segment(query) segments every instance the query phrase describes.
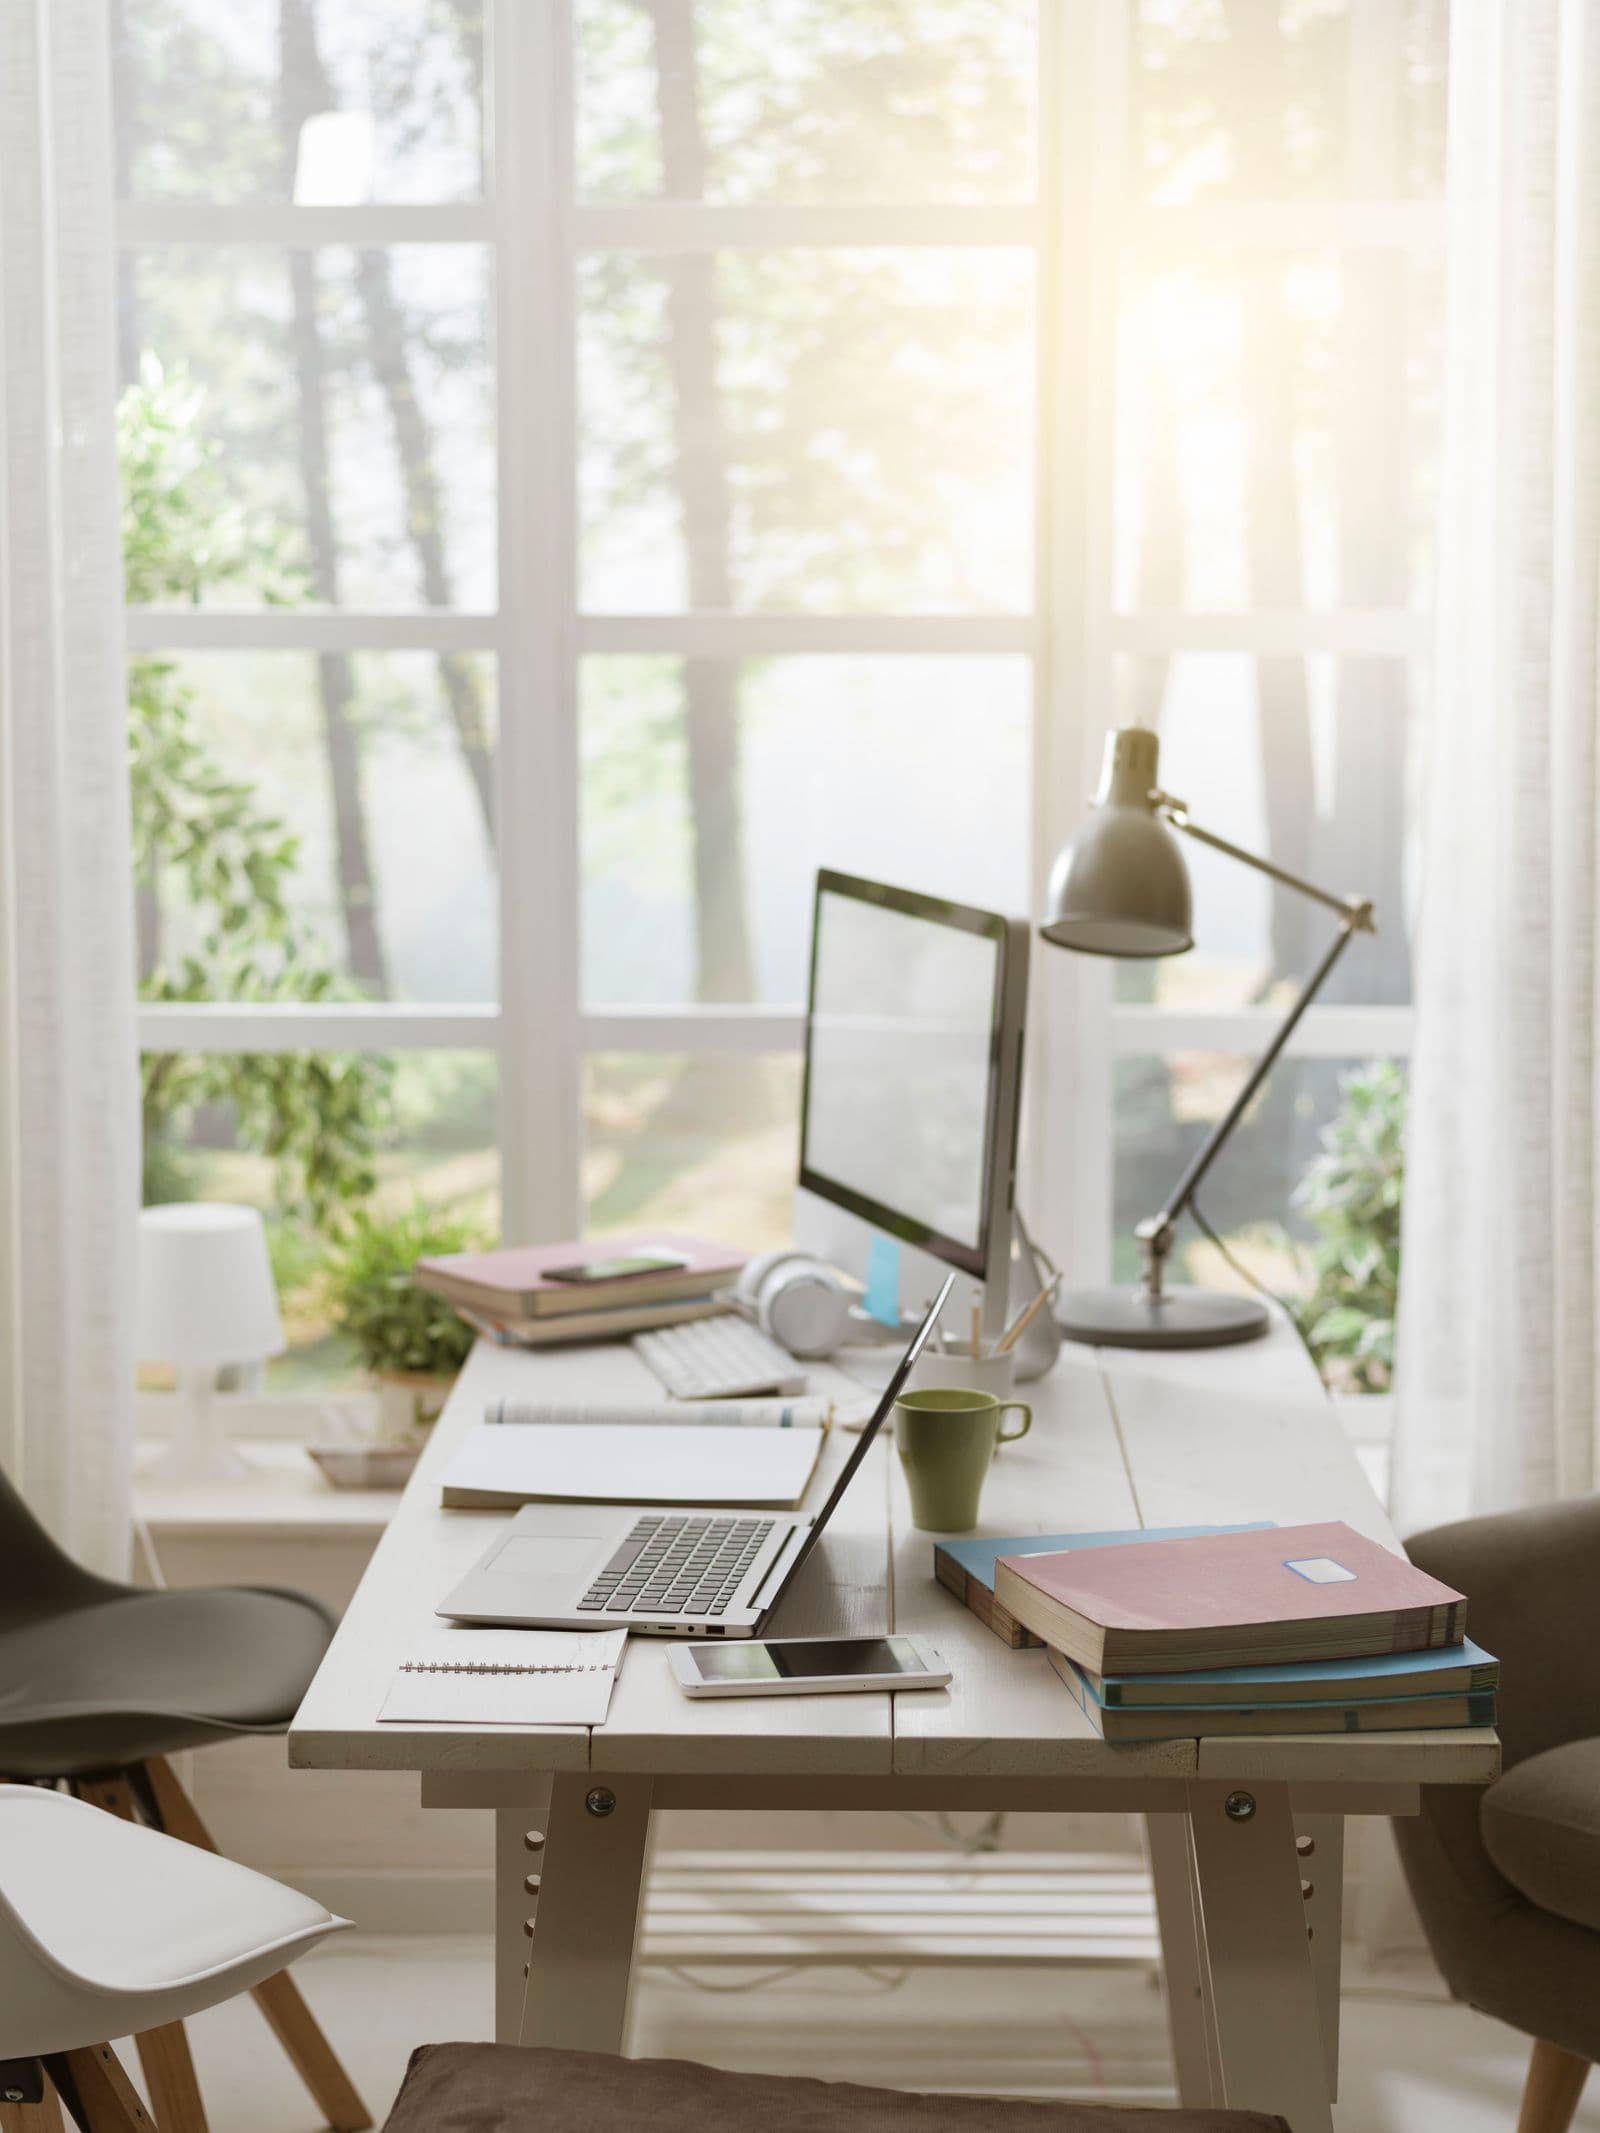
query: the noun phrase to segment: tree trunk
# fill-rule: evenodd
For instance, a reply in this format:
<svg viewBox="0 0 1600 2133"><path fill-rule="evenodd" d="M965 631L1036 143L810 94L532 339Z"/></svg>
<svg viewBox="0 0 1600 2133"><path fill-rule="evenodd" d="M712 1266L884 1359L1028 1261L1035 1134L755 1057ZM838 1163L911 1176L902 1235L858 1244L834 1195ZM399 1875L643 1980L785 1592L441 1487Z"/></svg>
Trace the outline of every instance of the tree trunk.
<svg viewBox="0 0 1600 2133"><path fill-rule="evenodd" d="M1345 254L1337 356L1336 421L1341 605L1353 608L1402 608L1407 604L1408 486L1411 462L1404 361L1411 265L1402 255L1358 250ZM1336 703L1336 794L1318 866L1332 888L1372 897L1381 930L1335 970L1326 997L1395 1004L1410 998L1404 871L1408 682L1402 661L1351 657L1339 661ZM1360 187L1392 197L1402 190L1403 23L1391 0L1353 0L1346 126L1353 179Z"/></svg>
<svg viewBox="0 0 1600 2133"><path fill-rule="evenodd" d="M1282 293L1283 261L1251 254L1240 272L1244 359L1241 383L1248 423L1247 548L1251 598L1258 608L1293 609L1303 606L1302 529L1294 464L1294 334ZM1314 863L1315 789L1305 660L1263 657L1257 661L1258 733L1269 850L1283 866L1309 873ZM1228 38L1219 55L1230 95L1240 187L1247 196L1272 197L1287 175L1282 135L1285 96L1278 0L1227 0ZM1271 960L1266 982L1302 974L1310 958L1310 904L1290 891L1272 891Z"/></svg>
<svg viewBox="0 0 1600 2133"><path fill-rule="evenodd" d="M139 110L125 0L111 0L111 52L116 123L114 131L114 161L117 198L129 199L138 144L137 125ZM138 383L142 337L138 306L138 288L135 254L119 246L116 261L116 319L119 390L124 392ZM163 929L158 885L154 880L136 879L134 887L137 975L142 982L153 974L161 960Z"/></svg>
<svg viewBox="0 0 1600 2133"><path fill-rule="evenodd" d="M317 671L336 837L338 885L351 975L376 997L388 993L386 965L376 917L374 881L361 787L358 733L350 711L355 694L350 659L341 652L318 654ZM299 404L300 469L305 494L311 587L315 600L334 607L338 601L338 566L330 503L330 466L326 405L326 361L319 327L314 259L309 252L289 254L292 313L291 337ZM287 173L292 178L300 127L306 119L335 105L318 49L311 0L280 0L281 118Z"/></svg>
<svg viewBox="0 0 1600 2133"><path fill-rule="evenodd" d="M741 793L741 757L736 675L728 662L691 658L684 660L696 923L696 994L700 1000L748 1000L754 993L754 972L747 913ZM732 606L730 559L731 513L724 430L717 383L715 262L711 257L690 255L665 259L669 364L676 405L677 478L687 554L690 608L720 612ZM702 198L706 154L699 116L691 0L642 0L652 27L664 189L668 198Z"/></svg>
<svg viewBox="0 0 1600 2133"><path fill-rule="evenodd" d="M445 610L454 604L443 534L443 503L430 430L418 399L408 357L407 323L395 295L387 252L370 248L358 254L358 285L368 330L368 353L388 410L405 493L407 530L421 572L425 604ZM487 734L480 669L471 657L444 651L437 656L438 673L461 755L471 778L489 845L493 848L495 827L492 752Z"/></svg>

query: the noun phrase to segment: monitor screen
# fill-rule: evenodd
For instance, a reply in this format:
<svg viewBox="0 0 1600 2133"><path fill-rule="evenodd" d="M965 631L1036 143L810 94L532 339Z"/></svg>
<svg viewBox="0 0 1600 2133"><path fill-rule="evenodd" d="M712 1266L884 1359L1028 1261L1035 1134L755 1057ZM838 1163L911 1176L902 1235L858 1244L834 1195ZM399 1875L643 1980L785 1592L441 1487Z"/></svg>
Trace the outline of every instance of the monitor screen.
<svg viewBox="0 0 1600 2133"><path fill-rule="evenodd" d="M839 1202L887 1231L981 1275L986 1250L1006 928L998 916L824 873L819 877L808 1024L800 1183Z"/></svg>

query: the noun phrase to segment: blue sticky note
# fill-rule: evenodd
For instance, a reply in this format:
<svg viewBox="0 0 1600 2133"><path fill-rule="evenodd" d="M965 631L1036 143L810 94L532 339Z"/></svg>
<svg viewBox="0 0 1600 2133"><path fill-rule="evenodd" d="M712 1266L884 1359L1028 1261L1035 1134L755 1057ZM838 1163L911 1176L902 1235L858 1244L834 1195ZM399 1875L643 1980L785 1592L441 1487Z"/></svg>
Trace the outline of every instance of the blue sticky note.
<svg viewBox="0 0 1600 2133"><path fill-rule="evenodd" d="M870 1241L864 1307L871 1317L892 1328L899 1326L900 1248L897 1241L875 1232Z"/></svg>

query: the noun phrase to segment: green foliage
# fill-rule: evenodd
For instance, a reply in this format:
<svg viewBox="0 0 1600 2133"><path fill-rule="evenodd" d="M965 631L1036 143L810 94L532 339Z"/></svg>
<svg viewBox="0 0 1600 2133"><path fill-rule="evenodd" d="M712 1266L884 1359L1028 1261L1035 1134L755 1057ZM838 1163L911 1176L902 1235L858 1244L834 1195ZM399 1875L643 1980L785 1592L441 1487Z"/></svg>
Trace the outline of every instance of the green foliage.
<svg viewBox="0 0 1600 2133"><path fill-rule="evenodd" d="M1308 1339L1325 1374L1338 1390L1371 1392L1387 1390L1393 1373L1408 1086L1403 1070L1391 1062L1374 1062L1342 1078L1340 1112L1322 1134L1322 1152L1312 1161L1295 1193L1295 1203L1313 1229L1311 1256L1314 1285L1301 1313Z"/></svg>
<svg viewBox="0 0 1600 2133"><path fill-rule="evenodd" d="M341 1231L324 1276L332 1323L354 1344L364 1365L374 1373L418 1372L447 1377L459 1369L473 1345L474 1333L446 1302L416 1286L411 1273L418 1258L483 1248L489 1240L480 1226L468 1218L444 1214L419 1199L404 1213L385 1215L368 1211L357 1212Z"/></svg>
<svg viewBox="0 0 1600 2133"><path fill-rule="evenodd" d="M230 777L200 735L195 694L172 661L140 656L129 663L129 734L134 863L143 916L141 996L153 1001L330 1002L352 996L292 912L288 893L300 853L283 822L260 807L251 783ZM142 1074L146 1201L182 1197L188 1187L182 1149L185 1127L204 1105L229 1113L239 1139L275 1161L280 1204L321 1224L374 1186L373 1153L388 1107L389 1068L382 1060L303 1053L147 1055ZM298 590L293 573L228 502L216 466L219 447L201 428L202 394L148 357L117 410L128 598L139 603L197 602L208 589L245 582L274 600ZM179 900L197 937L177 955L162 955L162 896Z"/></svg>

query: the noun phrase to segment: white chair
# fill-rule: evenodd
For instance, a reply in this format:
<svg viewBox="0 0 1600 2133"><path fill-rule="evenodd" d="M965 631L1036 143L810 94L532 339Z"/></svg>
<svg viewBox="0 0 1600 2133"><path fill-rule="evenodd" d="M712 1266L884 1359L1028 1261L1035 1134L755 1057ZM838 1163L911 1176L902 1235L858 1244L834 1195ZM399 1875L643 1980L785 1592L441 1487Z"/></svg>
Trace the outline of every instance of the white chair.
<svg viewBox="0 0 1600 2133"><path fill-rule="evenodd" d="M44 1788L0 1784L0 2133L57 2133L62 2103L84 2133L154 2133L154 2121L125 2076L107 2040L135 2035L159 2054L163 2033L185 2017L251 1988L349 1922L276 1882L222 1857Z"/></svg>

